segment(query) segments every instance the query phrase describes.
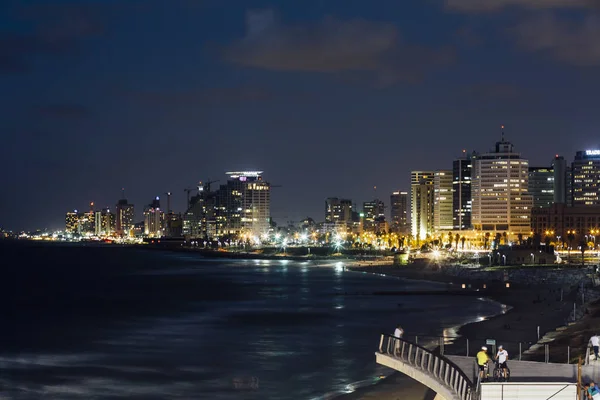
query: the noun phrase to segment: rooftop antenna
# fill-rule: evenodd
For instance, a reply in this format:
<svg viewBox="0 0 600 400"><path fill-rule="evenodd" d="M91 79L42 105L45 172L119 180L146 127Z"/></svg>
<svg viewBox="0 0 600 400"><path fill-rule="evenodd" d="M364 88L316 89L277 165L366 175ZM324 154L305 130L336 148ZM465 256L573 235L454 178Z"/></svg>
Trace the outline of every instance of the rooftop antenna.
<svg viewBox="0 0 600 400"><path fill-rule="evenodd" d="M125 190L126 189L122 188L122 199L125 199Z"/></svg>
<svg viewBox="0 0 600 400"><path fill-rule="evenodd" d="M505 126L503 124L501 127L502 130L501 135L502 135L501 140L503 142L505 141L504 136L504 130Z"/></svg>

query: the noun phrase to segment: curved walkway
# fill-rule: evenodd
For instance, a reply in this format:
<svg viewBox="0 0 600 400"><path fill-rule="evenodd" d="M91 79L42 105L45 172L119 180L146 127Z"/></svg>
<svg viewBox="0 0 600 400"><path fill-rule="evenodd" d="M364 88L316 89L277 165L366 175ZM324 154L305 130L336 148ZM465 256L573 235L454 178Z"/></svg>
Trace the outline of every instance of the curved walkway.
<svg viewBox="0 0 600 400"><path fill-rule="evenodd" d="M478 391L476 385L478 373L474 357L454 356L444 356L406 340L383 334L380 341L379 349L376 353L376 362L401 372L422 383L437 393L438 397L447 400L476 400ZM511 372L511 382L551 384L562 383L576 383L578 379L578 364L550 363L509 360L509 365ZM600 362L591 362L587 365L583 365L581 369L581 378L583 382L600 381Z"/></svg>
<svg viewBox="0 0 600 400"><path fill-rule="evenodd" d="M382 335L378 352L376 352L376 359L378 363L392 368L405 374L425 385L437 393L437 397L446 400L472 400L473 383L460 367L449 359L411 342L388 335Z"/></svg>

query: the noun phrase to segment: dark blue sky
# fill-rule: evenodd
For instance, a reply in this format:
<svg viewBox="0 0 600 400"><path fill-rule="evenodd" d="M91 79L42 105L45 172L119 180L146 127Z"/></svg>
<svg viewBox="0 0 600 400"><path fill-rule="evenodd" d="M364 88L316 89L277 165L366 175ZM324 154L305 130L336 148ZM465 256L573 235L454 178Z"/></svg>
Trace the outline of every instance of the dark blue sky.
<svg viewBox="0 0 600 400"><path fill-rule="evenodd" d="M408 190L410 169L447 169L462 149L486 151L500 138L500 124L506 125L506 137L535 165L548 165L556 153L572 158L576 150L598 147L600 120L600 9L596 0L326 0L278 1L238 0L43 1L7 0L0 2L0 100L2 183L0 226L8 229L63 228L65 211L84 208L92 200L99 206L114 206L123 188L138 212L155 196L172 190L174 209L184 211L184 188L208 178L225 180L225 171L247 168L264 170L266 180L283 186L272 190L272 215L279 224L308 215L321 221L326 196L347 196L359 204L376 196L388 202L391 190Z"/></svg>

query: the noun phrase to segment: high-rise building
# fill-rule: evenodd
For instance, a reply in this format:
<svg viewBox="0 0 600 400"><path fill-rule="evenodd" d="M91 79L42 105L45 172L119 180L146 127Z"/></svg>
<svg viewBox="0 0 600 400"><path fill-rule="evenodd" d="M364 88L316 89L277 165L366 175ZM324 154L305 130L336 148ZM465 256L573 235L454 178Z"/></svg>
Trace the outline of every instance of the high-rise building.
<svg viewBox="0 0 600 400"><path fill-rule="evenodd" d="M439 170L434 172L434 231L453 230L453 197L452 193L453 187L452 171L443 170Z"/></svg>
<svg viewBox="0 0 600 400"><path fill-rule="evenodd" d="M90 210L81 214L79 221L78 228L78 233L81 235L93 235L95 232L95 217L94 204L92 201L90 204Z"/></svg>
<svg viewBox="0 0 600 400"><path fill-rule="evenodd" d="M398 233L408 233L409 229L408 220L408 193L404 192L396 191L391 194L390 199L390 212L391 230Z"/></svg>
<svg viewBox="0 0 600 400"><path fill-rule="evenodd" d="M325 202L325 222L329 224L342 225L349 226L352 222L352 201L348 199L332 198L327 198Z"/></svg>
<svg viewBox="0 0 600 400"><path fill-rule="evenodd" d="M434 229L434 204L435 200L434 191L434 171L411 171L411 233L415 240L420 241L426 239L429 234L433 233Z"/></svg>
<svg viewBox="0 0 600 400"><path fill-rule="evenodd" d="M385 219L385 211L384 202L378 199L373 200L368 202L363 202L363 229L369 231L375 231L376 227L376 222L382 218Z"/></svg>
<svg viewBox="0 0 600 400"><path fill-rule="evenodd" d="M144 212L144 234L149 237L163 237L164 219L164 213L160 207L160 200L158 196L152 201L152 203L145 207Z"/></svg>
<svg viewBox="0 0 600 400"><path fill-rule="evenodd" d="M578 151L572 164L572 195L573 199L572 206L585 206L600 205L600 150L586 150L584 151Z"/></svg>
<svg viewBox="0 0 600 400"><path fill-rule="evenodd" d="M472 225L475 229L486 232L507 233L507 235L530 234L531 211L533 204L532 196L528 194L528 160L521 158L520 154L514 152L512 144L504 140L504 134L502 134L502 140L496 143L495 150L489 153L478 155L474 162L472 194L473 200Z"/></svg>
<svg viewBox="0 0 600 400"><path fill-rule="evenodd" d="M533 196L533 207L549 207L554 201L554 171L552 168L540 167L529 167L528 180L528 192Z"/></svg>
<svg viewBox="0 0 600 400"><path fill-rule="evenodd" d="M270 226L270 183L264 181L262 177L262 171L243 171L239 172L228 172L229 178L227 185L231 189L236 198L227 209L233 214L237 214L236 210L237 202L241 200L241 209L237 207L240 214L240 230L232 233L244 233L258 237L269 232ZM241 197L238 201L237 197Z"/></svg>
<svg viewBox="0 0 600 400"><path fill-rule="evenodd" d="M552 164L553 176L553 203L567 204L567 185L568 187L567 165L565 160L563 156L556 155L554 159Z"/></svg>
<svg viewBox="0 0 600 400"><path fill-rule="evenodd" d="M65 218L65 231L68 233L73 234L78 233L78 228L81 215L77 210L72 211L74 212L67 212Z"/></svg>
<svg viewBox="0 0 600 400"><path fill-rule="evenodd" d="M134 222L134 205L128 203L127 199L123 198L118 201L116 208L116 213L115 230L118 235L123 236L130 236L133 228Z"/></svg>
<svg viewBox="0 0 600 400"><path fill-rule="evenodd" d="M468 156L464 150L464 157L454 160L453 165L453 180L452 184L453 190L453 230L466 230L471 229L472 203L472 165L475 154Z"/></svg>
<svg viewBox="0 0 600 400"><path fill-rule="evenodd" d="M100 211L95 211L94 230L95 236L100 236L109 235L113 233L115 229L115 214L111 213L109 209L107 208Z"/></svg>
<svg viewBox="0 0 600 400"><path fill-rule="evenodd" d="M191 199L189 208L183 216L182 227L183 235L187 238L200 238L211 240L229 236L247 235L251 237L259 238L264 234L268 233L270 228L270 184L262 179L262 171L244 171L240 172L228 172L229 179L216 190L212 192L208 184L199 187L199 193Z"/></svg>

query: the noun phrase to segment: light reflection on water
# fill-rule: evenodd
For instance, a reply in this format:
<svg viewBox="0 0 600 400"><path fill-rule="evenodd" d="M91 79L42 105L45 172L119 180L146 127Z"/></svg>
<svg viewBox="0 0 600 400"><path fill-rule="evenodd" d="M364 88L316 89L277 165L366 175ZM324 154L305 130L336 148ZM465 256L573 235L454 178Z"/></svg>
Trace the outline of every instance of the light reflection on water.
<svg viewBox="0 0 600 400"><path fill-rule="evenodd" d="M226 262L235 269L217 264L212 269L204 262L200 268L188 267L180 272L185 279L212 277L219 282L202 289L201 297L192 301L185 298L185 312L173 310L165 315L149 317L132 314L115 327L99 328L96 338L82 341L71 348L72 358L60 359L60 366L48 365L47 355L39 354L41 362L14 363L9 356L0 359L1 376L10 376L10 370L26 368L32 372L25 379L41 378L38 388L65 400L124 395L141 396L148 399L183 398L207 398L218 400L249 399L301 399L318 398L326 393L354 391L358 386L370 383L385 370L375 364L373 355L381 332L392 332L395 325L400 322L407 332L441 334L448 339L457 335L455 327L477 316L488 316L500 311L497 304L468 298L406 296L401 299L403 307L398 307L399 300L386 296L373 296L368 294L378 290L433 288L438 285L423 282L409 283L398 279L345 271L339 267L308 267L308 263L253 261ZM257 377L260 382L260 390L245 392L232 390L231 381L238 377ZM161 292L159 285L147 296L158 296L166 302L175 302L179 289ZM10 385L35 387L30 381L8 383ZM62 376L61 384L53 383L52 376ZM165 270L173 272L173 268L165 264ZM108 289L105 296L114 295ZM338 295L348 291L348 296ZM351 293L366 293L358 296Z"/></svg>

